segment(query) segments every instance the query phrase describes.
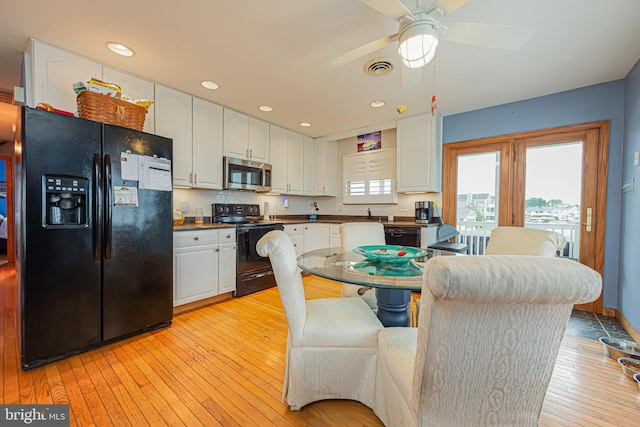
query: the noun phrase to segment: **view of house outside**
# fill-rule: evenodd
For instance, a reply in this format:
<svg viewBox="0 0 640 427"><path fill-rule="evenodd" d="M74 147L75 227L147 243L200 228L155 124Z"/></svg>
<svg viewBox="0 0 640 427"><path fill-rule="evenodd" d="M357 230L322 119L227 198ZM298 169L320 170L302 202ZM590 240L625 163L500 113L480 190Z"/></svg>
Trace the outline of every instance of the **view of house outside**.
<svg viewBox="0 0 640 427"><path fill-rule="evenodd" d="M565 144L528 148L526 155L525 200L525 227L555 231L564 235L568 243L562 255L574 258L579 258L580 206L582 171L582 141ZM499 194L499 151L458 157L457 226L459 232L458 241L468 244L470 254L482 254L492 229L498 226L497 222L498 214L497 198Z"/></svg>

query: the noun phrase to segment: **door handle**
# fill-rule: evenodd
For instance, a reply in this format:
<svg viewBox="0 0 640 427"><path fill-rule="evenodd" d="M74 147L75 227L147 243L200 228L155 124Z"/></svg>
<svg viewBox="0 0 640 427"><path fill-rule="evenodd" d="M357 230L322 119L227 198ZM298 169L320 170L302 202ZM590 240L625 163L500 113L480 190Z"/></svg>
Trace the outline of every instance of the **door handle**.
<svg viewBox="0 0 640 427"><path fill-rule="evenodd" d="M112 219L113 197L112 174L112 168L110 155L106 154L104 159L105 163L105 195L106 193L105 202L105 218L104 222L105 228L104 236L105 242L104 256L106 260L111 259L112 245Z"/></svg>
<svg viewBox="0 0 640 427"><path fill-rule="evenodd" d="M586 223L584 223L582 224L586 226L586 232L591 232L592 224L592 208L587 208L586 217Z"/></svg>
<svg viewBox="0 0 640 427"><path fill-rule="evenodd" d="M94 157L93 198L93 207L92 211L93 219L94 257L94 261L100 261L102 254L102 194L101 183L102 179L100 155L99 153L94 153Z"/></svg>

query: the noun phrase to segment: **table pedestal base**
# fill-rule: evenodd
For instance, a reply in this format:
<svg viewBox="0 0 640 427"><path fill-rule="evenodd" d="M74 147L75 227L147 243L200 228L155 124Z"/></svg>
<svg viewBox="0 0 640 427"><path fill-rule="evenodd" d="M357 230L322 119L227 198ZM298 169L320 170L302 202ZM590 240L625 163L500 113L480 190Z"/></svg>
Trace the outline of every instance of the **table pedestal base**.
<svg viewBox="0 0 640 427"><path fill-rule="evenodd" d="M378 308L377 316L385 327L405 327L409 325L408 310L411 299L411 291L398 289L376 288Z"/></svg>

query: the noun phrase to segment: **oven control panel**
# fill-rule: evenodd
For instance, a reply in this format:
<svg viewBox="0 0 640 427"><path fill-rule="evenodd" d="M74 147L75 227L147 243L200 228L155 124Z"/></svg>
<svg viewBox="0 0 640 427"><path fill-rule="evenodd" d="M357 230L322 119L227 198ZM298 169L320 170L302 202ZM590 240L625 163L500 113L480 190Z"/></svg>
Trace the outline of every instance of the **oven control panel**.
<svg viewBox="0 0 640 427"><path fill-rule="evenodd" d="M214 214L214 222L246 222L258 219L260 215L260 206L257 204L212 204L212 211Z"/></svg>

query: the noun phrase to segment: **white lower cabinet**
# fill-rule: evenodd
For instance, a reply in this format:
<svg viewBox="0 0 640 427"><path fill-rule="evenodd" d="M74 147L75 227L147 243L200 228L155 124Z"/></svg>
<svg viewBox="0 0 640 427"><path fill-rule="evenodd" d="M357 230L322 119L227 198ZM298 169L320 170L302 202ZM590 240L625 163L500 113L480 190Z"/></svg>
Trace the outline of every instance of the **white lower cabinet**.
<svg viewBox="0 0 640 427"><path fill-rule="evenodd" d="M293 243L296 255L301 255L304 251L304 224L284 224L284 232L289 236Z"/></svg>
<svg viewBox="0 0 640 427"><path fill-rule="evenodd" d="M329 235L330 233L329 240L329 247L333 248L340 247L341 247L341 243L340 226L339 224L330 224L329 229Z"/></svg>
<svg viewBox="0 0 640 427"><path fill-rule="evenodd" d="M330 225L323 223L305 223L303 228L304 244L304 252L308 252L314 250L329 247L330 241Z"/></svg>
<svg viewBox="0 0 640 427"><path fill-rule="evenodd" d="M235 229L207 230L174 232L174 253L173 258L174 282L174 307L235 290L235 270L236 256Z"/></svg>
<svg viewBox="0 0 640 427"><path fill-rule="evenodd" d="M236 291L236 248L237 250L235 229L231 229L219 230L219 251L218 264L219 268L218 275L218 288L219 294Z"/></svg>

